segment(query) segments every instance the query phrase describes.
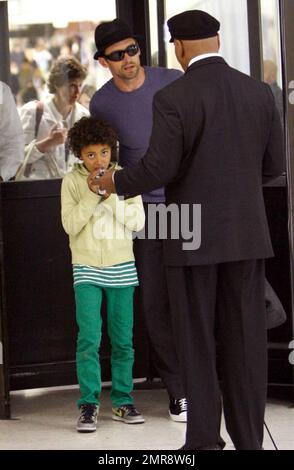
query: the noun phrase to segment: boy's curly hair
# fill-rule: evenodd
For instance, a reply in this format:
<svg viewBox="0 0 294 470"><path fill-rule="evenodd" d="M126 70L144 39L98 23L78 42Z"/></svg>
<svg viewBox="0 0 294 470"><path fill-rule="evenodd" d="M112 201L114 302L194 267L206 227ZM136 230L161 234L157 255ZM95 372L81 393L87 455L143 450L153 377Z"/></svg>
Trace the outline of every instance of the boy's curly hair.
<svg viewBox="0 0 294 470"><path fill-rule="evenodd" d="M92 117L83 117L75 123L68 133L68 143L69 149L76 157L80 158L82 149L88 145L99 144L109 145L112 150L111 160L116 161L117 134L111 126L105 121Z"/></svg>
<svg viewBox="0 0 294 470"><path fill-rule="evenodd" d="M70 56L58 58L54 63L50 71L48 81L48 88L50 93L55 94L58 87L62 86L71 80L79 79L84 80L87 75L87 71L85 67L75 58Z"/></svg>

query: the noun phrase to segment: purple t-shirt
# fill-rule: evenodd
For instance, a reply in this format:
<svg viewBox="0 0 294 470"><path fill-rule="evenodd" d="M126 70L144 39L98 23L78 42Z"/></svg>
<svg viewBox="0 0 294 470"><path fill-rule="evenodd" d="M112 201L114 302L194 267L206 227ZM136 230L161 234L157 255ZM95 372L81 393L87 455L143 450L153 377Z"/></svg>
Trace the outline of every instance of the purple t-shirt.
<svg viewBox="0 0 294 470"><path fill-rule="evenodd" d="M144 67L145 71L145 80L142 86L134 91L130 92L124 92L119 90L114 83L113 78L109 81L100 89L93 96L90 103L90 112L92 116L105 120L115 129L118 134L119 142L119 162L121 166L129 167L135 165L144 155L148 149L152 128L152 104L155 93L173 81L181 77L182 73L177 70L158 67ZM165 202L164 189L162 188L143 195L143 202Z"/></svg>

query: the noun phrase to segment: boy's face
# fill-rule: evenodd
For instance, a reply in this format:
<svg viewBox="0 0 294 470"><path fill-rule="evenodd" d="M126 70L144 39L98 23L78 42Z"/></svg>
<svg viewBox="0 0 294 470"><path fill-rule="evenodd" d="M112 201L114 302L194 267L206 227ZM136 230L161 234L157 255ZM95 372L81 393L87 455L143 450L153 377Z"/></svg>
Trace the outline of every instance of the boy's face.
<svg viewBox="0 0 294 470"><path fill-rule="evenodd" d="M90 173L94 171L102 168L106 170L109 165L111 157L111 147L106 144L92 144L82 148L81 153L81 158L83 161L86 168Z"/></svg>

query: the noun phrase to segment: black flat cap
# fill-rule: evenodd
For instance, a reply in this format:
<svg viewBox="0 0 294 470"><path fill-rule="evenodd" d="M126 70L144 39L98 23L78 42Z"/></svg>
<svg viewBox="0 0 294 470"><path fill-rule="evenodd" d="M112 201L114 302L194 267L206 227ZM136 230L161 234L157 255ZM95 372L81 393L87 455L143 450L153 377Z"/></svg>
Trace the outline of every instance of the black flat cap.
<svg viewBox="0 0 294 470"><path fill-rule="evenodd" d="M199 10L189 10L174 16L167 21L168 26L171 36L170 42L174 42L174 39L193 40L204 39L216 36L220 28L220 22L216 19L207 13L203 11Z"/></svg>
<svg viewBox="0 0 294 470"><path fill-rule="evenodd" d="M102 57L106 48L115 43L125 39L130 38L138 39L138 36L135 36L129 26L123 21L118 18L110 22L105 22L97 26L95 30L95 42L97 49L96 53L94 55L94 59L99 59L97 58Z"/></svg>

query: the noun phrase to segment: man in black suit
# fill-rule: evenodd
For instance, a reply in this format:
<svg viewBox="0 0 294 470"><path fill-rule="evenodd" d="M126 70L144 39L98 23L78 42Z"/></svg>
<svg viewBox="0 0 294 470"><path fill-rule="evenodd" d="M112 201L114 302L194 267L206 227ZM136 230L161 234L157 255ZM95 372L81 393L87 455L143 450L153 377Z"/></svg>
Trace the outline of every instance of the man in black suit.
<svg viewBox="0 0 294 470"><path fill-rule="evenodd" d="M205 12L193 10L175 16L167 22L177 58L185 72L183 76L157 93L153 105L153 128L149 149L137 166L108 174L97 181L99 188L122 195L133 196L165 185L167 204L175 204L181 213L187 204L192 218L194 205L201 205L201 243L198 249L190 250L183 246L184 236L177 239L168 238L165 242L165 259L174 324L177 334L188 403L188 416L185 449L221 449L219 438L219 400L221 388L226 425L236 449L262 449L267 382L267 350L264 284L264 259L273 256L262 191L262 183L279 175L283 170L283 140L280 119L269 86L253 79L228 66L219 53L219 22ZM216 368L216 356L220 362ZM217 371L220 376L220 388Z"/></svg>

